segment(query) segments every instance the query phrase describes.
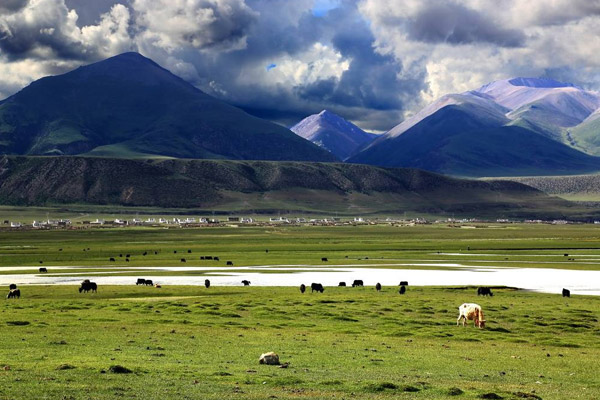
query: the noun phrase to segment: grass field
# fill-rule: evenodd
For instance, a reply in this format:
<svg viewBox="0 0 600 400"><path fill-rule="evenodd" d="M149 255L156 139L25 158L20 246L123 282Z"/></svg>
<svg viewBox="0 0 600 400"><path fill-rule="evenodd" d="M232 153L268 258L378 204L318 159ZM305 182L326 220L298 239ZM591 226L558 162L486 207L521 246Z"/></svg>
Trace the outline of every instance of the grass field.
<svg viewBox="0 0 600 400"><path fill-rule="evenodd" d="M1 303L3 339L0 349L0 399L68 398L213 398L408 398L423 399L446 398L452 393L464 392L459 398L505 398L594 399L600 395L597 361L600 356L599 298L580 296L565 300L559 296L498 289L494 298L478 299L473 288L410 288L405 296L398 295L395 288L385 288L381 294L370 288L327 288L323 294L300 293L296 288L225 288L173 287L162 290L138 287L102 287L98 294L80 295L73 286L27 287L27 298ZM477 300L486 311L487 329L455 326L458 304ZM288 368L258 365L258 356L266 351L276 351ZM110 367L118 365L133 371L127 375L110 372Z"/></svg>
<svg viewBox="0 0 600 400"><path fill-rule="evenodd" d="M31 266L37 268L41 260L46 267L83 266L99 271L109 271L113 268L129 268L149 266L181 266L180 259L186 257L186 266L223 267L228 259L241 266L291 264L328 265L359 264L367 266L384 262L459 262L465 265L480 265L482 261L501 266L518 266L572 269L600 269L600 246L600 225L570 225L481 224L456 227L444 225L412 226L366 226L298 227L290 226L268 227L222 227L191 229L131 228L40 231L0 231L0 266L6 274L12 266ZM199 260L206 255L221 257L219 262ZM328 258L328 264L321 263L322 256ZM130 261L124 262L128 253ZM108 262L112 256L116 262ZM566 252L572 257L563 257Z"/></svg>
<svg viewBox="0 0 600 400"><path fill-rule="evenodd" d="M302 293L296 288L166 286L162 288L127 286L100 286L98 293L78 294L76 286L22 286L22 298L0 301L0 399L59 399L166 398L189 399L344 398L348 399L409 398L420 399L459 398L600 399L600 380L596 372L600 353L600 297L532 293L508 288L494 289L494 298L477 297L473 287L409 287L406 295L399 295L396 287L386 287L378 294L372 287L356 288L327 287L323 294ZM211 266L216 271L230 259L237 265L318 264L325 255L331 264L360 263L366 266L386 260L423 262L431 260L514 266L600 270L600 228L593 225L548 226L487 224L465 229L446 226L274 227L226 227L195 229L162 229L138 228L71 231L0 231L0 269L3 274L16 273L11 267L38 267L40 258L51 273L61 271L60 266L82 266L92 275L120 269L133 270L126 274L143 276L143 266L177 265L183 253L188 265ZM482 304L487 320L486 329L456 327L457 307L465 301ZM258 365L258 356L266 351L276 351L287 368ZM200 261L199 255L220 255L220 262ZM119 260L118 253L131 253L130 263ZM123 366L132 372L115 374L113 366ZM567 251L575 260L564 260ZM107 262L116 255L118 262Z"/></svg>

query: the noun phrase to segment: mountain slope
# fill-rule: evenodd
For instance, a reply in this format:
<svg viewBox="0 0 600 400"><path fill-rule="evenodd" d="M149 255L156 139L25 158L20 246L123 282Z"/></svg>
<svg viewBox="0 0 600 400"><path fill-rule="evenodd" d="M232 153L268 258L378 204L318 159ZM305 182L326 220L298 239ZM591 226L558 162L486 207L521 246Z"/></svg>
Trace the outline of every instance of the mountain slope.
<svg viewBox="0 0 600 400"><path fill-rule="evenodd" d="M593 147L593 138L600 135L596 130L596 123L590 117L600 106L600 95L585 91L572 85L546 79L532 78L517 78L490 83L474 91L444 96L381 136L348 161L382 166L415 167L448 174L467 176L546 175L588 173L600 170L600 160L578 151L586 146ZM578 130L583 121L587 121L586 131Z"/></svg>
<svg viewBox="0 0 600 400"><path fill-rule="evenodd" d="M441 173L463 176L504 176L565 174L578 172L582 173L600 170L600 159L585 154L524 128L513 126L505 126L471 108L458 105L450 105L444 107L396 137L386 135L365 150L350 159L349 162L370 164L388 167L413 167Z"/></svg>
<svg viewBox="0 0 600 400"><path fill-rule="evenodd" d="M141 157L156 156L191 158L251 159L333 161L335 157L282 127L249 115L239 109L211 97L137 53L126 53L103 61L77 69L66 74L41 79L0 103L0 154L87 154L105 156Z"/></svg>
<svg viewBox="0 0 600 400"><path fill-rule="evenodd" d="M324 109L321 113L309 116L290 128L291 131L327 150L343 161L356 152L357 149L364 146L377 137L377 135L365 132L353 124L339 116Z"/></svg>
<svg viewBox="0 0 600 400"><path fill-rule="evenodd" d="M75 157L23 157L5 156L0 159L0 203L18 205L84 204L114 204L134 206L201 208L207 210L236 210L248 212L274 212L281 211L336 212L352 215L380 212L401 213L407 211L426 213L453 213L469 215L544 216L560 216L569 210L570 204L561 200L549 197L532 188L512 182L480 181L457 179L413 169L388 169L354 164L245 161L184 160L136 160Z"/></svg>

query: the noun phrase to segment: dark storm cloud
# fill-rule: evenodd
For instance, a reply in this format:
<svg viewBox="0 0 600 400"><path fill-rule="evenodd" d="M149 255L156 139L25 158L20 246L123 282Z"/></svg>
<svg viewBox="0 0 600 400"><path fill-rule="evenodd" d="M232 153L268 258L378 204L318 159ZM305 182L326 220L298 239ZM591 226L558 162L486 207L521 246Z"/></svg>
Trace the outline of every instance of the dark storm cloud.
<svg viewBox="0 0 600 400"><path fill-rule="evenodd" d="M523 45L525 41L525 35L520 31L513 29L506 29L497 25L487 17L462 5L453 3L443 4L438 3L422 9L419 13L407 21L407 34L413 40L432 43L468 44L481 42L490 43L504 47L518 47Z"/></svg>
<svg viewBox="0 0 600 400"><path fill-rule="evenodd" d="M5 13L10 13L18 11L23 8L28 4L29 0L2 0L0 3L0 14Z"/></svg>
<svg viewBox="0 0 600 400"><path fill-rule="evenodd" d="M128 6L131 2L127 0L65 0L65 3L69 9L74 9L77 13L79 17L77 23L80 27L90 25L97 23L101 15L109 12L113 5L118 4L122 4Z"/></svg>
<svg viewBox="0 0 600 400"><path fill-rule="evenodd" d="M388 130L398 121L398 114L405 106L406 99L414 97L425 88L424 76L417 76L407 80L398 78L402 71L402 65L391 56L377 53L374 46L375 39L365 21L357 16L356 9L352 5L347 6L330 11L326 18L335 29L331 41L332 45L344 58L351 60L348 70L344 71L340 79L330 78L318 81L309 85L297 87L296 91L302 99L323 103L323 108L336 109L347 108L341 112L352 119L359 119L364 110L390 111L385 119L382 113L377 121L371 121L365 128L377 130Z"/></svg>

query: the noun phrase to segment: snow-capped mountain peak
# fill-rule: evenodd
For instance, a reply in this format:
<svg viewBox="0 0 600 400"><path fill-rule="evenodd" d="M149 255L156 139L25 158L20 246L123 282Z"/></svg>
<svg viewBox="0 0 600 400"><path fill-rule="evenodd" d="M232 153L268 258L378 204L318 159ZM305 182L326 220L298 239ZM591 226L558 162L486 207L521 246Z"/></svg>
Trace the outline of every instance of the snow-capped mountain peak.
<svg viewBox="0 0 600 400"><path fill-rule="evenodd" d="M355 125L334 113L324 109L320 113L311 115L307 117L289 129L298 135L326 149L343 160L348 157L360 147L372 140L376 135L365 132Z"/></svg>

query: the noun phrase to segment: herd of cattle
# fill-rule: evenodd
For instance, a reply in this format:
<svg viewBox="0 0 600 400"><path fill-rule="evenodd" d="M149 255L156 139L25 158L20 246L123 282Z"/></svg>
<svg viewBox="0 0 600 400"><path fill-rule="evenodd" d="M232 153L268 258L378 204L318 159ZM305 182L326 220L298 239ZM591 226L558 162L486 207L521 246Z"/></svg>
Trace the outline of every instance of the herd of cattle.
<svg viewBox="0 0 600 400"><path fill-rule="evenodd" d="M466 325L467 320L473 320L475 327L482 329L486 326L483 311L480 305L473 303L464 303L459 308L459 315L457 321L457 327L462 319L463 326ZM97 292L98 285L86 278L81 284L79 288L79 293ZM21 295L20 289L18 289L16 284L10 284L7 299L19 299ZM162 286L149 279L138 278L136 282L136 286L152 286L158 288ZM477 290L477 296L493 296L492 290L488 287L479 287ZM321 283L312 283L310 287L312 292L324 293L325 288ZM401 281L399 284L399 294L405 294L408 281ZM215 256L201 256L200 260L220 261L219 257ZM352 284L352 288L365 286L363 280L354 280ZM570 297L570 290L562 288L562 297ZM377 292L382 291L382 286L379 282L374 286ZM47 268L41 266L38 271L43 274L48 272ZM307 288L305 284L301 284L300 289L301 293L305 293ZM206 288L210 288L211 284L210 280L206 279L204 283ZM248 280L242 280L241 282L244 286L248 286L252 283ZM338 283L338 287L346 287L347 283L342 281ZM131 254L125 254L125 261L130 262ZM109 262L116 262L116 257L110 257ZM233 261L227 261L226 266L233 266ZM327 262L328 258L322 258L321 262ZM186 262L186 258L181 258L180 262ZM145 256L149 253L145 252L141 255ZM119 258L123 258L123 254L119 254ZM187 250L188 255L193 251ZM178 254L175 249L173 254ZM155 250L154 255L159 254Z"/></svg>

